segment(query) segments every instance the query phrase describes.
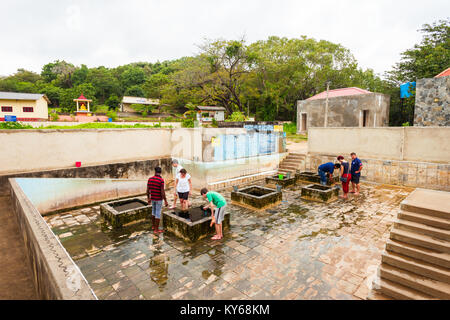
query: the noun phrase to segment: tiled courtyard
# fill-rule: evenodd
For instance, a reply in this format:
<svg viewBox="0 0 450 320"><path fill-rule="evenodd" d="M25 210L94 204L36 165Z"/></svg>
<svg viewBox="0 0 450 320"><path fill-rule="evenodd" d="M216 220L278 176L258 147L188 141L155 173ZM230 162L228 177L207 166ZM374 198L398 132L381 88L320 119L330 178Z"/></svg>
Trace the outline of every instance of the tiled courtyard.
<svg viewBox="0 0 450 320"><path fill-rule="evenodd" d="M78 265L99 299L365 299L380 262L382 252L394 218L399 210L399 204L413 189L367 184L362 184L362 194L347 201L339 200L328 205L301 200L299 186L283 191L284 202L268 210L257 212L228 203L227 209L231 214L231 228L220 241L213 241L208 238L193 244L187 244L170 235L162 234L157 236L152 233L148 222L139 223L125 228L121 231L113 231L101 219L98 206L71 211L45 217L47 222ZM194 196L193 205L204 203L200 196ZM229 200L231 189L220 191Z"/></svg>

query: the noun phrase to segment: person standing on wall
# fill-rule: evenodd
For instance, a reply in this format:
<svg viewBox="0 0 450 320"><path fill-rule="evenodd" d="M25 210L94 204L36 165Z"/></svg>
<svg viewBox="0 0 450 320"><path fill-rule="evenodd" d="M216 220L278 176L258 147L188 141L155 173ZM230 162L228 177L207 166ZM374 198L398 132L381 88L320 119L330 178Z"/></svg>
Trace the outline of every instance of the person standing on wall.
<svg viewBox="0 0 450 320"><path fill-rule="evenodd" d="M318 167L318 173L320 177L320 183L323 185L327 185L327 175L330 180L332 185L333 183L333 175L334 169L338 169L340 168L340 164L339 163L333 164L332 162L328 162L328 163L323 164Z"/></svg>
<svg viewBox="0 0 450 320"><path fill-rule="evenodd" d="M363 167L362 163L358 157L357 159L356 153L352 152L351 155L352 160L351 167L351 175L352 191L350 191L350 193L354 193L355 195L359 195L360 191L360 177L361 171ZM355 189L356 186L356 191Z"/></svg>
<svg viewBox="0 0 450 320"><path fill-rule="evenodd" d="M187 211L190 204L188 199L191 194L192 186L191 177L187 172L185 168L181 169L179 174L177 175L175 183L175 189L177 193L181 203L182 209L180 210L184 211Z"/></svg>
<svg viewBox="0 0 450 320"><path fill-rule="evenodd" d="M349 185L351 180L351 175L349 172L350 166L349 162L345 160L343 156L339 156L337 159L340 163L341 164L340 173L341 178L340 179L342 183L343 195L344 196L340 196L341 198L346 199L348 198L349 189Z"/></svg>
<svg viewBox="0 0 450 320"><path fill-rule="evenodd" d="M155 167L155 175L148 179L147 188L147 194L148 204L152 206L152 228L155 233L159 233L163 232L159 227L161 217L162 203L164 199L164 203L167 208L168 204L165 193L164 186L164 180L161 175L162 171L161 167Z"/></svg>
<svg viewBox="0 0 450 320"><path fill-rule="evenodd" d="M203 207L203 210L210 208L212 213L213 222L215 223L216 235L211 238L213 240L219 240L223 238L222 227L222 223L224 219L225 213L225 209L227 204L225 199L222 195L218 193L213 191L209 191L204 187L201 191L201 196L209 201L209 205Z"/></svg>
<svg viewBox="0 0 450 320"><path fill-rule="evenodd" d="M175 169L175 182L180 172L183 168L179 163L178 160L174 159L173 158L172 165ZM171 209L175 209L177 200L178 198L178 194L175 185L174 192L174 196L173 205L169 208ZM181 200L180 201L181 203Z"/></svg>

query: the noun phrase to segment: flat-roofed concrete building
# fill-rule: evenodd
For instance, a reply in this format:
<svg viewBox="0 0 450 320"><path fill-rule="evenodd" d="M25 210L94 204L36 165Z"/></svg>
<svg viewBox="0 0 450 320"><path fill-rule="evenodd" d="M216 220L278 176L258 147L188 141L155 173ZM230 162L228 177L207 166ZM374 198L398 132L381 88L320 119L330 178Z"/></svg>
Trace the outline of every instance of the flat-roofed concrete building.
<svg viewBox="0 0 450 320"><path fill-rule="evenodd" d="M390 96L379 93L375 93L355 87L352 87L325 91L305 100L301 100L297 102L297 132L307 132L308 127L381 127L388 126L389 118Z"/></svg>
<svg viewBox="0 0 450 320"><path fill-rule="evenodd" d="M5 121L5 117L11 116L15 116L17 121L31 121L48 120L48 105L50 102L48 98L43 94L8 92L0 92L0 121Z"/></svg>
<svg viewBox="0 0 450 320"><path fill-rule="evenodd" d="M136 112L135 110L131 108L132 103L133 104L150 105L157 105L161 104L159 99L151 99L140 97L124 96L122 100L120 108L121 112Z"/></svg>

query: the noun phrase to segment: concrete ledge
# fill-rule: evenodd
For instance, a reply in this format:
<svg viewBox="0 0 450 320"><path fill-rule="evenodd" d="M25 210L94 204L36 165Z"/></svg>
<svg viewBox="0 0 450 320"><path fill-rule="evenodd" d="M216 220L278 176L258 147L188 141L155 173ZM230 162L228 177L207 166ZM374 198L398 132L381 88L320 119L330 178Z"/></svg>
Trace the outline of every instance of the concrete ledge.
<svg viewBox="0 0 450 320"><path fill-rule="evenodd" d="M97 298L78 267L73 261L67 252L37 210L26 196L14 179L9 179L12 206L21 232L24 240L28 258L32 267L35 285L38 291L38 295L41 299L58 300L96 300Z"/></svg>

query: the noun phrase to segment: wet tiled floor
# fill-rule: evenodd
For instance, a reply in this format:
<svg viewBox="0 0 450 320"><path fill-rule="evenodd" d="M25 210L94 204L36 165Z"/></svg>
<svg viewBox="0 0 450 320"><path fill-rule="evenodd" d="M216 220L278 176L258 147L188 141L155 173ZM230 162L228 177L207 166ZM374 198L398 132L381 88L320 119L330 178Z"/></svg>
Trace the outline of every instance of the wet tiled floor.
<svg viewBox="0 0 450 320"><path fill-rule="evenodd" d="M112 231L101 219L98 206L44 217L80 268L99 299L365 299L375 276L390 228L399 210L399 203L413 190L379 185L363 184L361 196L326 204L308 202L300 199L300 187L283 190L283 203L259 213L229 203L227 208L231 213L231 228L220 241L205 239L194 244L187 244L173 236L162 234L157 236L152 233L148 222L139 223L118 231ZM199 195L193 198L194 205L204 203ZM220 191L229 200L231 189Z"/></svg>

